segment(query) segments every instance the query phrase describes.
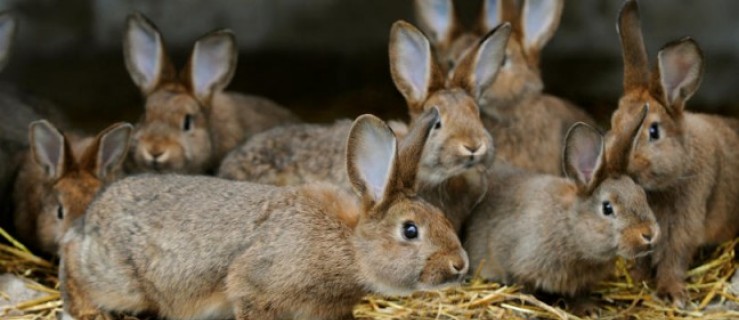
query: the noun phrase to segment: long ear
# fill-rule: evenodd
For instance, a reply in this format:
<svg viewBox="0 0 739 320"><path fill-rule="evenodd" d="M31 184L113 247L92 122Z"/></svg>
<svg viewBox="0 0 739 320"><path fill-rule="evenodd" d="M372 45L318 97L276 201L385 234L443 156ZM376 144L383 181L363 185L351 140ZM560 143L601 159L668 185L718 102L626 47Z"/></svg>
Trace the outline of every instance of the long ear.
<svg viewBox="0 0 739 320"><path fill-rule="evenodd" d="M152 92L163 80L175 78L175 70L166 52L161 34L157 29L154 24L139 12L135 12L127 17L123 44L124 50L124 55L126 66L133 81L141 90L145 94Z"/></svg>
<svg viewBox="0 0 739 320"><path fill-rule="evenodd" d="M456 16L453 4L451 0L415 0L414 5L416 20L420 28L430 39L435 44L450 44L454 33L458 31L459 25Z"/></svg>
<svg viewBox="0 0 739 320"><path fill-rule="evenodd" d="M110 126L100 133L86 151L83 157L82 164L83 168L91 172L101 180L107 177L111 172L120 167L128 152L131 134L133 127L130 123L117 123Z"/></svg>
<svg viewBox="0 0 739 320"><path fill-rule="evenodd" d="M553 36L559 25L564 5L564 0L526 0L523 8L521 25L523 33L523 46L525 51L530 55L538 56L538 54Z"/></svg>
<svg viewBox="0 0 739 320"><path fill-rule="evenodd" d="M422 104L433 89L440 85L441 74L434 60L429 41L420 31L410 24L404 21L397 21L392 25L389 47L390 69L394 83L407 102L411 112L422 113Z"/></svg>
<svg viewBox="0 0 739 320"><path fill-rule="evenodd" d="M636 0L627 0L624 4L620 12L617 27L621 42L624 67L624 91L628 92L635 89L643 89L648 87L649 72L647 55L643 39L641 28L638 7Z"/></svg>
<svg viewBox="0 0 739 320"><path fill-rule="evenodd" d="M685 38L677 41L669 43L659 51L658 56L659 84L653 83L651 87L659 87L667 107L670 112L674 114L682 112L686 102L696 91L701 83L703 72L703 55L701 50L697 43L691 38Z"/></svg>
<svg viewBox="0 0 739 320"><path fill-rule="evenodd" d="M639 135L638 134L643 126L644 121L649 111L649 107L648 104L642 107L636 115L629 121L624 122L623 127L617 128L620 135L618 136L614 136L608 148L606 157L607 159L607 171L614 173L626 173L630 156ZM612 130L612 132L616 132L616 130Z"/></svg>
<svg viewBox="0 0 739 320"><path fill-rule="evenodd" d="M419 117L414 121L408 132L400 142L399 151L398 171L399 187L402 188L414 190L416 186L416 177L421 160L424 148L432 127L439 121L439 111L435 106L427 110Z"/></svg>
<svg viewBox="0 0 739 320"><path fill-rule="evenodd" d="M511 27L509 23L504 23L494 29L486 36L482 40L463 60L455 70L451 83L451 85L464 88L474 97L479 99L482 93L493 83L505 56L506 47L511 33Z"/></svg>
<svg viewBox="0 0 739 320"><path fill-rule="evenodd" d="M488 33L499 25L505 22L508 22L515 26L519 21L519 4L517 0L484 0L481 9L479 19L479 28L482 33Z"/></svg>
<svg viewBox="0 0 739 320"><path fill-rule="evenodd" d="M236 42L234 34L229 30L219 30L208 34L196 42L185 73L188 78L194 94L201 102L207 102L215 92L223 90L230 82L235 72L238 57Z"/></svg>
<svg viewBox="0 0 739 320"><path fill-rule="evenodd" d="M65 162L68 156L69 148L65 148L65 139L63 135L59 130L46 120L33 121L29 126L32 158L43 168L48 179L57 179L61 177L65 169Z"/></svg>
<svg viewBox="0 0 739 320"><path fill-rule="evenodd" d="M0 13L0 71L6 66L10 56L12 48L14 44L17 27L17 21L15 17L9 13L5 12Z"/></svg>
<svg viewBox="0 0 739 320"><path fill-rule="evenodd" d="M397 139L385 122L372 115L362 115L355 120L350 131L347 144L347 165L348 177L354 188L362 197L365 207L369 208L381 203L390 195L397 182Z"/></svg>
<svg viewBox="0 0 739 320"><path fill-rule="evenodd" d="M574 180L578 185L581 190L590 190L597 184L604 173L605 155L605 148L603 136L594 128L582 122L578 122L571 127L568 132L566 137L563 158L564 172L568 178Z"/></svg>

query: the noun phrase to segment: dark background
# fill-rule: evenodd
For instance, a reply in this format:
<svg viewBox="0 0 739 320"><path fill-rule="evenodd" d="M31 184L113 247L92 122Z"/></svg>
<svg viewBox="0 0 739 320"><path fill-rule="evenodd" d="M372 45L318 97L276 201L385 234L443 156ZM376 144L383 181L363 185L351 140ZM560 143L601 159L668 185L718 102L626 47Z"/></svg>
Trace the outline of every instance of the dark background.
<svg viewBox="0 0 739 320"><path fill-rule="evenodd" d="M21 19L17 45L0 79L58 104L80 129L99 130L115 120L135 121L142 112L142 99L126 72L121 51L122 29L126 15L137 9L157 24L178 66L183 64L196 38L216 28L231 28L237 35L240 48L239 66L229 90L264 95L281 103L309 121L324 121L371 112L383 117L406 117L405 105L390 80L386 46L390 26L397 19L413 20L412 2L408 0L153 0L0 0L0 9L11 10ZM605 124L621 92L621 58L615 23L621 0L566 0L565 11L559 31L543 53L543 74L547 91L575 101ZM690 109L739 116L739 81L735 80L739 70L739 2L732 0L641 0L642 22L650 58L654 59L660 45L689 34L699 41L706 55L706 74L701 88L689 104ZM462 21L474 21L479 5L477 0L457 1Z"/></svg>

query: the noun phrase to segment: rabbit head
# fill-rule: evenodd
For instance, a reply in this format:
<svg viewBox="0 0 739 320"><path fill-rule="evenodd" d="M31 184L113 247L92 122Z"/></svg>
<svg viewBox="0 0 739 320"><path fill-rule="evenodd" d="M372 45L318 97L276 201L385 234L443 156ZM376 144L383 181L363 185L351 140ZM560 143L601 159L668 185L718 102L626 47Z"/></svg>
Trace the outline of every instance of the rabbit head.
<svg viewBox="0 0 739 320"><path fill-rule="evenodd" d="M649 106L649 112L641 129L632 141L634 145L629 163L628 170L635 180L647 190L660 190L674 185L683 177L688 174L685 159L688 154L688 147L684 135L685 125L684 116L685 104L699 87L703 72L703 58L701 50L694 40L687 38L669 43L659 51L656 68L650 74L647 55L642 36L637 2L629 0L625 3L619 15L618 28L621 40L624 64L624 93L620 100L619 105L611 120L613 130L615 134L625 134L623 126L635 117L643 106Z"/></svg>
<svg viewBox="0 0 739 320"><path fill-rule="evenodd" d="M476 27L466 31L457 18L452 0L415 0L416 18L422 29L430 38L438 54L437 58L448 73L448 78L452 78L456 68L479 40L492 29L503 23L510 22L512 29L511 38L508 42L501 68L495 81L487 87L478 101L484 108L491 106L496 108L514 105L528 94L541 92L543 86L539 66L540 51L553 36L559 24L565 0L525 0L522 9L518 0L484 0Z"/></svg>
<svg viewBox="0 0 739 320"><path fill-rule="evenodd" d="M7 12L2 12L0 15L0 70L4 69L9 59L15 40L15 35L17 31L17 20L14 16Z"/></svg>
<svg viewBox="0 0 739 320"><path fill-rule="evenodd" d="M564 171L569 179L575 181L580 199L576 207L576 214L569 217L571 229L577 236L583 252L593 259L611 260L616 255L629 259L648 254L660 231L654 215L648 204L645 191L626 174L627 156L631 147L631 139L609 136L607 147L604 137L592 127L583 123L577 123L571 127L567 135L563 161ZM645 107L640 116L632 120L628 127L632 135L637 133L647 112Z"/></svg>
<svg viewBox="0 0 739 320"><path fill-rule="evenodd" d="M361 276L376 292L389 295L406 294L416 290L430 289L461 281L468 269L468 258L451 224L441 211L416 195L415 189L418 164L429 132L438 119L438 112L433 108L423 114L401 143L400 148L392 131L382 120L370 115L360 116L351 128L347 146L347 166L349 179L355 191L361 196L363 211L355 228L355 244Z"/></svg>
<svg viewBox="0 0 739 320"><path fill-rule="evenodd" d="M133 160L142 170L164 172L202 172L211 164L214 150L209 121L213 96L223 90L229 83L234 73L237 60L237 51L234 34L227 30L215 31L204 36L196 42L186 67L178 74L165 49L163 38L153 23L139 13L128 16L124 38L124 53L126 66L135 84L139 87L146 99L145 112L135 130L134 137Z"/></svg>
<svg viewBox="0 0 739 320"><path fill-rule="evenodd" d="M129 123L118 123L110 126L90 141L77 147L72 145L66 136L45 119L30 123L30 136L32 165L38 166L42 175L41 180L23 182L37 184L38 192L26 194L26 197L39 197L26 202L23 214L37 216L37 234L41 248L55 254L58 241L74 220L83 215L87 207L100 188L116 179L127 154L132 127Z"/></svg>
<svg viewBox="0 0 739 320"><path fill-rule="evenodd" d="M492 163L494 150L492 137L481 122L479 107L475 100L494 79L498 71L505 46L510 33L510 26L505 24L493 30L473 47L474 54L470 54L455 71L453 79L446 85L428 39L416 28L404 21L397 21L392 28L389 48L392 76L397 88L406 100L412 121L431 108L437 108L440 115L433 127L425 146L419 173L421 182L434 185L473 167L481 164L487 167Z"/></svg>

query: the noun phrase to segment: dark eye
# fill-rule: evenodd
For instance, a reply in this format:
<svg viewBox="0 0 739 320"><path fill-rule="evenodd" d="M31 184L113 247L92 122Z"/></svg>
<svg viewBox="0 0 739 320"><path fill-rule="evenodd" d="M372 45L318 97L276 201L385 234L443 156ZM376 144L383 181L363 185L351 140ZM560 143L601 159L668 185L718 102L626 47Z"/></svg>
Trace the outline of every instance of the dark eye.
<svg viewBox="0 0 739 320"><path fill-rule="evenodd" d="M183 130L186 131L190 131L192 127L192 123L193 119L192 115L188 114L186 115L185 115L183 123Z"/></svg>
<svg viewBox="0 0 739 320"><path fill-rule="evenodd" d="M418 229L414 222L405 222L402 227L403 233L404 238L408 240L416 239L418 236Z"/></svg>
<svg viewBox="0 0 739 320"><path fill-rule="evenodd" d="M657 122L654 122L650 125L649 130L649 137L650 141L654 141L659 139L660 138L660 134L659 125Z"/></svg>
<svg viewBox="0 0 739 320"><path fill-rule="evenodd" d="M434 129L437 130L441 128L442 124L441 125L441 120L439 119L434 125Z"/></svg>
<svg viewBox="0 0 739 320"><path fill-rule="evenodd" d="M59 220L63 219L64 215L64 210L63 206L59 205L57 209L57 217Z"/></svg>
<svg viewBox="0 0 739 320"><path fill-rule="evenodd" d="M602 204L602 211L604 215L609 216L613 215L614 211L612 205L609 201L604 201Z"/></svg>

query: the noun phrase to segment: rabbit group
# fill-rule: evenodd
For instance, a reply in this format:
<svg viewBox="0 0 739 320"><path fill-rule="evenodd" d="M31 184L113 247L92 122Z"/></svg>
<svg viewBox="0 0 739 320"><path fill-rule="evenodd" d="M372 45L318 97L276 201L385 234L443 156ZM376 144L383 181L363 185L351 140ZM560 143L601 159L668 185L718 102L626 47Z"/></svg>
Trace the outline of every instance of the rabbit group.
<svg viewBox="0 0 739 320"><path fill-rule="evenodd" d="M402 19L389 28L389 75L407 104L410 122L385 121L368 114L327 124L302 123L291 111L266 98L225 91L235 72L238 50L233 32L217 29L196 41L185 67L178 72L168 54L160 30L140 12L128 15L123 36L124 63L133 81L143 94L144 110L138 124L115 123L93 136L79 131L60 115L60 107L10 92L0 108L0 182L17 237L34 248L59 257L64 318L105 319L118 315L151 315L166 319L352 319L352 309L366 294L401 295L458 285L470 274L566 298L579 313L594 285L612 275L617 258L636 260L632 275L637 281L654 281L657 296L680 307L689 301L685 286L686 272L699 248L735 238L739 228L739 120L685 111L685 103L697 91L703 74L703 55L696 41L688 37L667 44L659 51L656 67L649 69L636 0L625 0L617 20L624 65L624 92L612 116L609 131L601 131L586 112L564 99L545 94L539 63L541 51L557 30L565 0L484 0L475 27L465 30L451 0L414 0L418 28ZM7 13L0 15L0 64L5 65L18 23Z"/></svg>

